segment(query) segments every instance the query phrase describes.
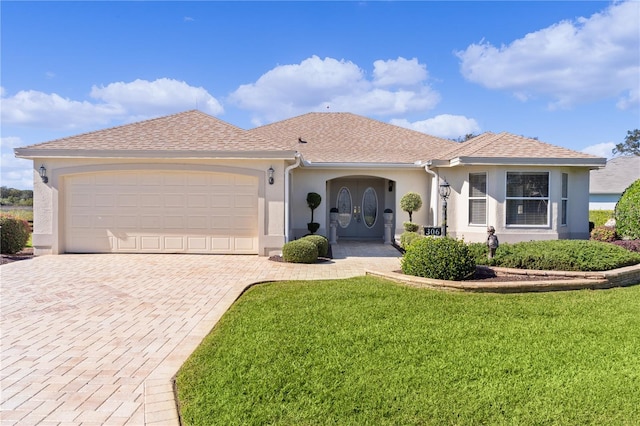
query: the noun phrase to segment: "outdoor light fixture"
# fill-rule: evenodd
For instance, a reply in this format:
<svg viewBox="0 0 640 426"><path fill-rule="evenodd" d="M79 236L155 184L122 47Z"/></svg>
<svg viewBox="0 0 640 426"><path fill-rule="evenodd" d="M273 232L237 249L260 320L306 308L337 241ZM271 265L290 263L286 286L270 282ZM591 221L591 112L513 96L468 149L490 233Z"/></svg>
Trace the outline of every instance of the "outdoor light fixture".
<svg viewBox="0 0 640 426"><path fill-rule="evenodd" d="M270 167L267 172L268 172L268 181L270 185L273 185L274 183L274 171L273 167Z"/></svg>
<svg viewBox="0 0 640 426"><path fill-rule="evenodd" d="M388 191L391 192L393 191L393 181L390 180L388 184Z"/></svg>
<svg viewBox="0 0 640 426"><path fill-rule="evenodd" d="M46 174L46 169L44 165L41 165L40 169L39 167L39 173L42 180L44 184L48 183L48 178Z"/></svg>
<svg viewBox="0 0 640 426"><path fill-rule="evenodd" d="M439 194L443 201L443 215L442 232L443 236L447 236L447 200L450 195L451 189L449 185L446 180L442 180L444 181L439 185Z"/></svg>

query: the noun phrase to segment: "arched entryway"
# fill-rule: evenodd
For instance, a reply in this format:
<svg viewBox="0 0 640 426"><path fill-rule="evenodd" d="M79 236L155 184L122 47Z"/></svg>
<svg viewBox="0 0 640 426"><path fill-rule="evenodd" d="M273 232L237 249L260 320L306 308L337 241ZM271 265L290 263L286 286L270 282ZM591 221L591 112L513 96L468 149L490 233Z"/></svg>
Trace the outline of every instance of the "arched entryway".
<svg viewBox="0 0 640 426"><path fill-rule="evenodd" d="M355 176L332 179L329 183L329 208L338 208L337 234L338 238L365 239L384 239L384 224L383 213L385 206L387 180L377 177Z"/></svg>

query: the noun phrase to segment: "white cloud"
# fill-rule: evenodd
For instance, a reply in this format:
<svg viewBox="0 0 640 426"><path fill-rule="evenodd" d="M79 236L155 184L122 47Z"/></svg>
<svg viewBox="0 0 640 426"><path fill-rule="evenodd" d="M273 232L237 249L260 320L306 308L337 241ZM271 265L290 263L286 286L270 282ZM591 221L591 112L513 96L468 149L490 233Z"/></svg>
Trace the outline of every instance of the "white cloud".
<svg viewBox="0 0 640 426"><path fill-rule="evenodd" d="M418 63L417 57L410 60L400 57L396 60L390 60L386 61L380 60L375 61L373 74L374 78L374 84L377 86L397 86L404 87L419 84L427 79L428 75L426 65Z"/></svg>
<svg viewBox="0 0 640 426"><path fill-rule="evenodd" d="M612 151L615 147L617 145L613 142L604 142L606 143L601 143L585 147L581 152L607 158L609 159L614 157Z"/></svg>
<svg viewBox="0 0 640 426"><path fill-rule="evenodd" d="M98 124L107 124L111 119L123 116L124 112L115 105L101 104L93 104L87 101L76 101L62 97L55 93L49 94L32 90L26 90L9 97L2 97L2 106L1 117L3 124L26 125L36 127L61 128L72 129Z"/></svg>
<svg viewBox="0 0 640 426"><path fill-rule="evenodd" d="M427 75L426 66L418 63L416 59L408 60L401 58L394 60L374 62L374 80L367 79L363 70L353 62L331 58L321 59L315 55L297 64L279 65L265 73L254 83L242 85L230 95L229 100L241 108L253 111L256 115L253 121L258 124L264 121L273 121L312 111L345 111L367 115L386 115L431 109L440 101L439 95L426 84Z"/></svg>
<svg viewBox="0 0 640 426"><path fill-rule="evenodd" d="M185 82L164 78L153 81L137 80L129 83L119 82L100 87L93 86L90 94L97 102L65 98L55 93L50 94L32 90L21 91L12 96L6 96L6 92L2 88L2 124L9 124L51 128L74 129L106 124L113 120L130 121L143 119L197 108L213 115L222 113L223 109L220 103L203 88L190 86Z"/></svg>
<svg viewBox="0 0 640 426"><path fill-rule="evenodd" d="M2 186L19 189L33 189L33 180L32 161L30 160L16 158L13 152L13 148L23 145L21 139L17 137L2 137L0 140L0 182Z"/></svg>
<svg viewBox="0 0 640 426"><path fill-rule="evenodd" d="M602 12L587 18L580 18L574 21L563 21L551 26L529 34L505 46L496 47L488 42L470 45L467 49L456 53L461 60L461 72L465 78L491 89L509 90L520 100L541 96L551 98L550 108L565 107L601 99L619 98L618 108L628 108L639 105L638 94L640 83L640 34L638 30L638 18L640 11L640 3L632 1L613 4Z"/></svg>
<svg viewBox="0 0 640 426"><path fill-rule="evenodd" d="M391 124L425 133L438 137L455 139L470 134L477 134L482 130L475 119L465 117L458 115L442 114L429 119L413 122L403 119L396 119L390 120Z"/></svg>
<svg viewBox="0 0 640 426"><path fill-rule="evenodd" d="M152 82L138 79L130 83L118 82L101 87L93 86L91 92L91 97L103 101L107 104L119 106L129 114L153 116L172 112L198 108L213 115L217 115L223 112L223 108L218 101L203 88L190 86L186 82L163 78Z"/></svg>

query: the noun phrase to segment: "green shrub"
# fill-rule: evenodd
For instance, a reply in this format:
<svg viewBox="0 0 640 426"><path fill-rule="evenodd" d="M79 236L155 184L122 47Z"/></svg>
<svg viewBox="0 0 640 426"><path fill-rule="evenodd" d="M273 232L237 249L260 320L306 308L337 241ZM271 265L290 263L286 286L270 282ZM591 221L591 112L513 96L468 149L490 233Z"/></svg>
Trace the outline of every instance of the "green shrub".
<svg viewBox="0 0 640 426"><path fill-rule="evenodd" d="M25 248L30 236L30 226L26 220L17 218L13 216L2 214L0 217L0 252L3 254L14 254L19 252Z"/></svg>
<svg viewBox="0 0 640 426"><path fill-rule="evenodd" d="M589 222L593 222L596 227L600 226L604 226L609 219L614 218L614 210L589 210Z"/></svg>
<svg viewBox="0 0 640 426"><path fill-rule="evenodd" d="M640 239L640 178L629 186L624 192L616 205L615 209L616 227L618 235L626 239Z"/></svg>
<svg viewBox="0 0 640 426"><path fill-rule="evenodd" d="M419 229L419 225L415 223L408 221L410 222L403 222L403 226L405 231L408 232L417 232Z"/></svg>
<svg viewBox="0 0 640 426"><path fill-rule="evenodd" d="M294 263L315 263L318 258L318 249L315 243L304 238L286 243L283 247L283 257L284 261Z"/></svg>
<svg viewBox="0 0 640 426"><path fill-rule="evenodd" d="M470 254L467 246L463 241L445 237L436 238L432 237L427 237L417 240L408 246L401 262L403 274L429 278L447 280L462 280L473 275L476 265Z"/></svg>
<svg viewBox="0 0 640 426"><path fill-rule="evenodd" d="M505 243L501 244L493 260L495 266L513 268L537 270L582 271L605 271L632 265L640 263L640 254L629 251L614 244L591 240L549 240L547 241L533 241L511 244ZM488 264L488 260L478 261L479 264Z"/></svg>
<svg viewBox="0 0 640 426"><path fill-rule="evenodd" d="M490 262L488 258L488 249L486 243L468 243L467 245L470 256L473 258L476 264L482 264L484 265L491 264L494 262ZM502 246L502 245L497 249L497 253Z"/></svg>
<svg viewBox="0 0 640 426"><path fill-rule="evenodd" d="M405 251L408 247L410 245L415 241L419 239L424 238L424 236L419 234L416 232L404 232L400 237L400 245Z"/></svg>
<svg viewBox="0 0 640 426"><path fill-rule="evenodd" d="M308 235L302 238L315 244L317 248L319 257L326 257L328 253L329 245L328 239L321 235Z"/></svg>
<svg viewBox="0 0 640 426"><path fill-rule="evenodd" d="M618 239L617 237L616 228L612 227L602 226L598 226L591 231L591 239L597 241L608 242L612 242Z"/></svg>

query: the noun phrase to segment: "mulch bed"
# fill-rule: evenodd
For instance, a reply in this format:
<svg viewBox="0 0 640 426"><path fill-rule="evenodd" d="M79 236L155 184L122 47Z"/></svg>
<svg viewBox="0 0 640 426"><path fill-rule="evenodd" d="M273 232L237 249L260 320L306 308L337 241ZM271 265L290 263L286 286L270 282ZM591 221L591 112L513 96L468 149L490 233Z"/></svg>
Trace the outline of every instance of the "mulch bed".
<svg viewBox="0 0 640 426"><path fill-rule="evenodd" d="M0 264L5 264L17 261L29 259L33 258L33 248L26 248L19 253L13 254L2 254L0 258Z"/></svg>

